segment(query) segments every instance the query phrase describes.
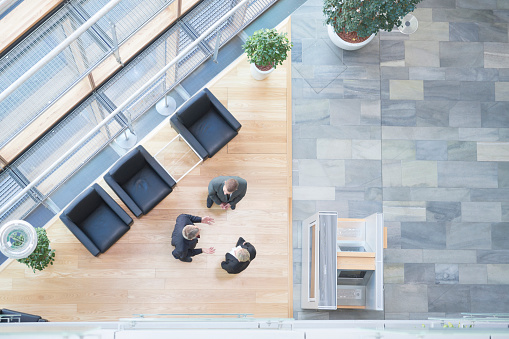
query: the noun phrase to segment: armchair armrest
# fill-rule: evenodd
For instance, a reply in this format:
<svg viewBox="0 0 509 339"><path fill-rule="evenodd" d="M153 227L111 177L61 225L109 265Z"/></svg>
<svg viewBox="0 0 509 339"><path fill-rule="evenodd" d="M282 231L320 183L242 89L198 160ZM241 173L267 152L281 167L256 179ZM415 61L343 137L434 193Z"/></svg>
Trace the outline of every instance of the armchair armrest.
<svg viewBox="0 0 509 339"><path fill-rule="evenodd" d="M111 196L106 193L106 191L96 183L91 187L99 194L99 195L104 201L122 220L125 224L129 226L133 223L133 219L115 202Z"/></svg>
<svg viewBox="0 0 509 339"><path fill-rule="evenodd" d="M133 213L136 217L140 217L142 215L142 211L123 189L113 178L108 172L104 177L104 178L106 182L113 190L117 195L126 205Z"/></svg>
<svg viewBox="0 0 509 339"><path fill-rule="evenodd" d="M141 154L142 154L146 161L159 176L170 188L173 188L176 184L175 180L171 177L171 176L160 164L153 156L149 154L147 150L141 146L138 146L138 148Z"/></svg>
<svg viewBox="0 0 509 339"><path fill-rule="evenodd" d="M222 115L225 120L234 130L239 131L241 127L240 123L225 107L210 91L209 89L205 88L204 91L207 95L213 106L217 109L218 113Z"/></svg>
<svg viewBox="0 0 509 339"><path fill-rule="evenodd" d="M175 113L170 119L170 124L191 146L199 155L202 159L206 159L208 156L208 152L204 148L198 141L188 130L178 119L177 115Z"/></svg>
<svg viewBox="0 0 509 339"><path fill-rule="evenodd" d="M60 217L61 220L83 245L95 256L97 256L100 252L100 251L97 247L75 223L64 214L61 214Z"/></svg>

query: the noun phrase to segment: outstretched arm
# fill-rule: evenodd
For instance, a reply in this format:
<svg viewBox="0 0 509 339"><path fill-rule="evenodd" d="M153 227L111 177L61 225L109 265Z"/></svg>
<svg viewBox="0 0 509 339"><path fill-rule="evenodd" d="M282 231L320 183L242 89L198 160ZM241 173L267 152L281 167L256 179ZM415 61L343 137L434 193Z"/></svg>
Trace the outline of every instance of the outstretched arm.
<svg viewBox="0 0 509 339"><path fill-rule="evenodd" d="M188 224L184 221L179 220L179 219L184 218L188 218L190 219L192 223L200 223L202 222L202 218L198 216L195 216L187 214L182 214L177 217L177 223L180 223L184 225Z"/></svg>
<svg viewBox="0 0 509 339"><path fill-rule="evenodd" d="M197 255L201 254L204 251L201 248L199 249L189 249L187 252L187 256L191 257Z"/></svg>

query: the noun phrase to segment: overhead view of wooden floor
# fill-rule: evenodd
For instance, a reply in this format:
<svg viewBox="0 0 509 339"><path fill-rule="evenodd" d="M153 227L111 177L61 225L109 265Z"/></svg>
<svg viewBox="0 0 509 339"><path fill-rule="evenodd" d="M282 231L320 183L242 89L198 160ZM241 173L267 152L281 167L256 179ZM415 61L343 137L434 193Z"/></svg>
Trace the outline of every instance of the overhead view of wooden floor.
<svg viewBox="0 0 509 339"><path fill-rule="evenodd" d="M147 215L137 220L102 180L97 181L135 220L130 230L105 253L94 258L57 217L47 227L52 248L57 251L54 265L38 273L15 261L8 261L0 267L0 307L40 315L50 321L114 321L137 314L216 313L247 313L257 317L292 318L291 189L292 160L291 143L291 89L290 58L263 82L252 79L246 57L242 56L207 86L242 124L239 135L211 159L207 159L179 181L173 192ZM215 246L216 254L202 254L194 257L192 263L183 263L172 257L171 235L176 217L182 213L214 217L214 225L198 224L202 229L198 247ZM236 175L246 179L248 183L247 194L234 211L223 211L217 204L210 209L206 208L207 187L210 180L218 175ZM238 275L229 275L219 266L225 255L234 245L240 235L256 247L257 257L245 271ZM151 154L155 154L176 135L167 121L141 142ZM164 166L173 160L170 153L164 152L157 157ZM286 21L281 30L290 33L290 22Z"/></svg>

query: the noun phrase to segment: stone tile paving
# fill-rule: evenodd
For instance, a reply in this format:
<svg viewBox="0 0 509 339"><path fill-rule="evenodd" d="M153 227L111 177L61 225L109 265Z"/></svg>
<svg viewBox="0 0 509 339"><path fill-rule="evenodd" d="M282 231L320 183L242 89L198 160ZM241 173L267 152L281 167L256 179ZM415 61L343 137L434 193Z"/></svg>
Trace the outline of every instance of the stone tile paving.
<svg viewBox="0 0 509 339"><path fill-rule="evenodd" d="M419 19L419 30L410 36L398 32L382 32L366 47L358 51L342 51L329 41L323 21L321 0L309 0L292 15L292 38L295 47L292 52L293 147L293 174L294 318L299 319L423 319L430 317L453 317L462 312L509 312L509 138L509 0L424 0L414 14ZM388 248L384 254L385 277L385 312L346 310L314 312L300 309L301 238L300 221L319 210L335 210L343 217L364 217L376 212L383 212L388 232Z"/></svg>

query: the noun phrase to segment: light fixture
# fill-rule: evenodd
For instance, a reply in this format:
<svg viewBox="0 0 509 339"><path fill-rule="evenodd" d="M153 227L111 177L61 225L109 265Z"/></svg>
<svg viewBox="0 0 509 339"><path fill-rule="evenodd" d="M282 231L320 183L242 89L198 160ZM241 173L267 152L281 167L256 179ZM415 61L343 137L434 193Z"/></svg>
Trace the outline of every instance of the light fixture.
<svg viewBox="0 0 509 339"><path fill-rule="evenodd" d="M13 220L15 221L10 221L0 227L0 251L9 258L16 259L20 259L28 257L35 249L37 245L37 233L34 227L29 223L23 220Z"/></svg>

